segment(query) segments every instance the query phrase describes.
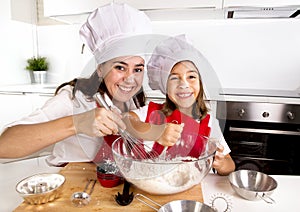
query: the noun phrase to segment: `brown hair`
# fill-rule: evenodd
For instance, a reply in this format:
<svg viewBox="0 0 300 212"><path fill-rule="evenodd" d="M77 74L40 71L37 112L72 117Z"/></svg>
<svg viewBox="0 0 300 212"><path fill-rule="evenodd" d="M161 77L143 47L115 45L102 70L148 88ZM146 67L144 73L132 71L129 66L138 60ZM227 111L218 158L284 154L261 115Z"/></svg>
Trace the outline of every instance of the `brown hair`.
<svg viewBox="0 0 300 212"><path fill-rule="evenodd" d="M61 88L67 85L70 85L74 87L72 94L72 97L75 98L75 94L77 90L79 90L85 95L86 95L87 99L92 101L93 97L94 94L98 92L101 94L108 93L108 91L104 81L102 79L100 83L99 77L96 69L93 73L89 78L76 78L68 82L66 82L58 86L55 92L55 96L57 94ZM141 88L137 93L137 94L132 97L135 104L137 108L141 107L145 105L146 98L143 90L143 86Z"/></svg>
<svg viewBox="0 0 300 212"><path fill-rule="evenodd" d="M206 97L204 91L202 80L198 70L199 79L200 89L199 93L196 99L196 102L193 104L192 115L194 119L198 119L202 120L207 114L209 110L206 105L205 101ZM166 94L166 100L161 111L165 114L163 115L167 116L171 115L172 112L177 109L177 106L172 102L168 96L168 94ZM188 60L186 60L192 63L196 67L192 61ZM176 64L173 66L174 67Z"/></svg>

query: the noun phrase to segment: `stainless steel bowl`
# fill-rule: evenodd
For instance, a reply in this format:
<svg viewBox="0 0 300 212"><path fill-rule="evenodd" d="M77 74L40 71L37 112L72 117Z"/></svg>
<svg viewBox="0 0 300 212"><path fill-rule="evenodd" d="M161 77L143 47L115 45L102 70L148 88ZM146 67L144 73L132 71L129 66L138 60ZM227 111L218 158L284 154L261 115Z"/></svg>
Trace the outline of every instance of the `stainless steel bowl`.
<svg viewBox="0 0 300 212"><path fill-rule="evenodd" d="M150 160L152 159L135 159L129 155L127 155L127 151L123 151L126 149L123 142L116 140L112 146L113 155L116 163L123 177L140 189L148 193L158 195L167 195L181 192L187 190L200 183L202 180L208 173L211 168L216 149L216 142L207 142L204 151L199 158L193 158L190 160L186 160L181 157L170 160L161 159L161 158Z"/></svg>
<svg viewBox="0 0 300 212"><path fill-rule="evenodd" d="M216 212L217 210L207 205L206 204L191 200L175 200L162 205L156 202L150 198L139 193L135 195L135 198L139 201L153 209L159 212L208 212Z"/></svg>
<svg viewBox="0 0 300 212"><path fill-rule="evenodd" d="M277 187L277 181L270 176L266 174L259 172L251 170L239 170L229 174L228 178L232 187L235 191L238 194L242 197L248 200L260 200L262 199L268 203L273 203L275 202L270 196Z"/></svg>
<svg viewBox="0 0 300 212"><path fill-rule="evenodd" d="M206 204L191 200L174 200L176 201L172 201L162 206L158 211L159 212L170 212L183 211L202 212L216 212L216 210Z"/></svg>
<svg viewBox="0 0 300 212"><path fill-rule="evenodd" d="M16 190L19 194L22 198L23 196L24 201L30 204L41 204L46 203L52 201L60 196L63 185L65 181L65 177L63 175L57 174L41 173L43 174L37 174L26 178L20 181L16 186Z"/></svg>

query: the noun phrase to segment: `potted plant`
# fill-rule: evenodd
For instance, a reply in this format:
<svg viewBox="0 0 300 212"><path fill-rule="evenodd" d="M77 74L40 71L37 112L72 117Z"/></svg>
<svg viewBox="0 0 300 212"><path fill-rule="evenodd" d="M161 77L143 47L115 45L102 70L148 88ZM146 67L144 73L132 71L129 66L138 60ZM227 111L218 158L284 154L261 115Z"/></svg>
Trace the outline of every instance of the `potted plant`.
<svg viewBox="0 0 300 212"><path fill-rule="evenodd" d="M30 74L32 83L40 83L42 84L46 82L46 73L48 69L48 64L47 59L48 58L44 57L36 56L38 57L34 57L27 59L27 63L26 70L29 70L31 75Z"/></svg>

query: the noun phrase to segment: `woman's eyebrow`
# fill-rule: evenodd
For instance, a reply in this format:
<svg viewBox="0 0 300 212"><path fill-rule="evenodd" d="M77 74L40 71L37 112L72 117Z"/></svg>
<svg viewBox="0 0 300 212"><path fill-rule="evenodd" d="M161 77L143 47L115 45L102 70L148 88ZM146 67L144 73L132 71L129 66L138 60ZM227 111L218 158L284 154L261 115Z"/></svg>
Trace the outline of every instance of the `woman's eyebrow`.
<svg viewBox="0 0 300 212"><path fill-rule="evenodd" d="M146 66L142 63L138 64L134 65L136 66L139 67L143 67Z"/></svg>
<svg viewBox="0 0 300 212"><path fill-rule="evenodd" d="M113 64L120 63L121 64L129 66L128 65L126 62L122 61L114 61Z"/></svg>
<svg viewBox="0 0 300 212"><path fill-rule="evenodd" d="M127 63L123 61L115 61L113 62L114 64L118 63L128 66L128 63ZM140 64L135 64L135 66L139 67L143 67L146 66L142 63L138 63Z"/></svg>

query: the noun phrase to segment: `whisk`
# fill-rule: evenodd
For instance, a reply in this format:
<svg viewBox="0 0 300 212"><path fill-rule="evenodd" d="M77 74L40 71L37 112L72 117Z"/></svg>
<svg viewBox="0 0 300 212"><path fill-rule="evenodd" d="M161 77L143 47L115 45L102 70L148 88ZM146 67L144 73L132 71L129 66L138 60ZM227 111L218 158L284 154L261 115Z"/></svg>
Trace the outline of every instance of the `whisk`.
<svg viewBox="0 0 300 212"><path fill-rule="evenodd" d="M135 159L151 159L158 158L159 154L149 146L144 143L143 141L132 136L129 132L118 127L118 130L121 137L124 143L125 148L128 156L130 156ZM103 98L100 93L95 93L94 98L98 103L101 106L108 110L112 110L111 109L110 107Z"/></svg>

